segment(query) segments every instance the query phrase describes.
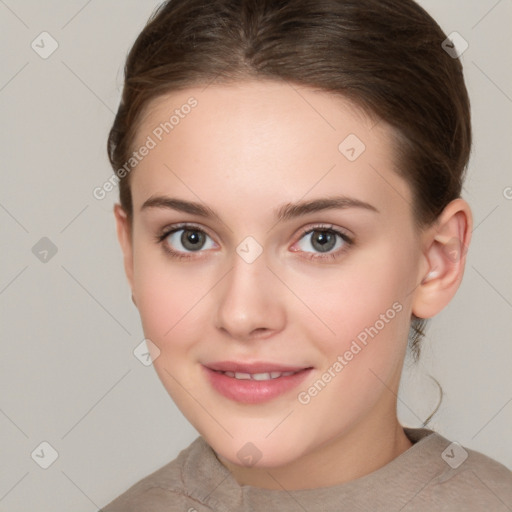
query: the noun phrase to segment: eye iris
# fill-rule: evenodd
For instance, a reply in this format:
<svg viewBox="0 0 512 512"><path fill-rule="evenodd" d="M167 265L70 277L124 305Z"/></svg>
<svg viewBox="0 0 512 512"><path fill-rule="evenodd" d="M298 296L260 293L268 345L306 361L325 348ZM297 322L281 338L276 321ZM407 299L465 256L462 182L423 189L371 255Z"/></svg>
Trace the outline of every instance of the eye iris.
<svg viewBox="0 0 512 512"><path fill-rule="evenodd" d="M330 250L335 246L336 242L336 238L335 234L327 231L317 231L319 230L313 232L312 240L312 244L315 249L321 252L326 252Z"/></svg>
<svg viewBox="0 0 512 512"><path fill-rule="evenodd" d="M205 239L205 235L199 231L189 230L184 230L181 236L181 242L183 246L188 250L196 250L201 248L204 243Z"/></svg>

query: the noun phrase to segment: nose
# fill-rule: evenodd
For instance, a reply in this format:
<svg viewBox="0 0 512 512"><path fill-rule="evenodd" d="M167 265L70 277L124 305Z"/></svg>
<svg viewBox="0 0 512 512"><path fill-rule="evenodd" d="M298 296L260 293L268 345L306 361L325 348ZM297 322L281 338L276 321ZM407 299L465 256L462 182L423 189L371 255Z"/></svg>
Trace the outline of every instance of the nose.
<svg viewBox="0 0 512 512"><path fill-rule="evenodd" d="M259 338L268 337L284 329L286 321L285 295L282 284L269 267L263 254L250 264L236 254L233 259L233 267L218 286L217 308L215 321L216 327L232 338L241 341L248 341Z"/></svg>

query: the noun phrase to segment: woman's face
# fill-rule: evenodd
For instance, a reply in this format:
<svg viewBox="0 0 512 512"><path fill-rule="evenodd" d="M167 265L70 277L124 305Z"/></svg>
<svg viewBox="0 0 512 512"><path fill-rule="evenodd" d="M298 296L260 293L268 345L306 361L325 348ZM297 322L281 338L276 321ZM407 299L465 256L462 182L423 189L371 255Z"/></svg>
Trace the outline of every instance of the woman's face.
<svg viewBox="0 0 512 512"><path fill-rule="evenodd" d="M273 467L286 465L356 431L371 431L395 416L396 396L409 327L414 291L425 271L418 234L413 224L411 187L396 173L390 129L383 123L374 123L352 104L327 93L281 83L261 81L183 90L156 100L139 128L135 149L146 146L131 176L133 205L132 248L127 255L127 270L146 336L156 347L154 365L162 382L184 415L222 457L234 464Z"/></svg>

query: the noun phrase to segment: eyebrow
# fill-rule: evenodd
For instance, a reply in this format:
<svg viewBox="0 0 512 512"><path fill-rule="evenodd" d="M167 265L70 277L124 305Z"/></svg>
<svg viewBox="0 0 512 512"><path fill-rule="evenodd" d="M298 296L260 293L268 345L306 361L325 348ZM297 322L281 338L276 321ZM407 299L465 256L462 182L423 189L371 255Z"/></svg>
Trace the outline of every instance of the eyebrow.
<svg viewBox="0 0 512 512"><path fill-rule="evenodd" d="M344 196L336 196L334 197L321 198L307 201L300 201L296 203L287 203L274 210L274 214L278 222L285 221L312 213L332 209L338 209L359 208L378 213L380 213L378 209L372 205L366 202L357 199ZM221 221L219 215L213 210L204 204L163 196L153 196L144 202L140 211L151 208L157 208L170 209L187 213L207 218L213 218Z"/></svg>

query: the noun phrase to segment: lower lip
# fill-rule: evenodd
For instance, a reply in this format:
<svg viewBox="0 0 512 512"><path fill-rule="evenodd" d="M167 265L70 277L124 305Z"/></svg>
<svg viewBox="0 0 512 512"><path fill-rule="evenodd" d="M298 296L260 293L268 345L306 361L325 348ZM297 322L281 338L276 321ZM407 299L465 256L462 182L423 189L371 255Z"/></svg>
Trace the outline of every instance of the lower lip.
<svg viewBox="0 0 512 512"><path fill-rule="evenodd" d="M313 368L304 369L292 375L268 380L260 381L249 379L237 379L226 375L203 366L209 380L214 389L224 396L237 402L251 404L257 404L269 401L297 387L311 372Z"/></svg>

